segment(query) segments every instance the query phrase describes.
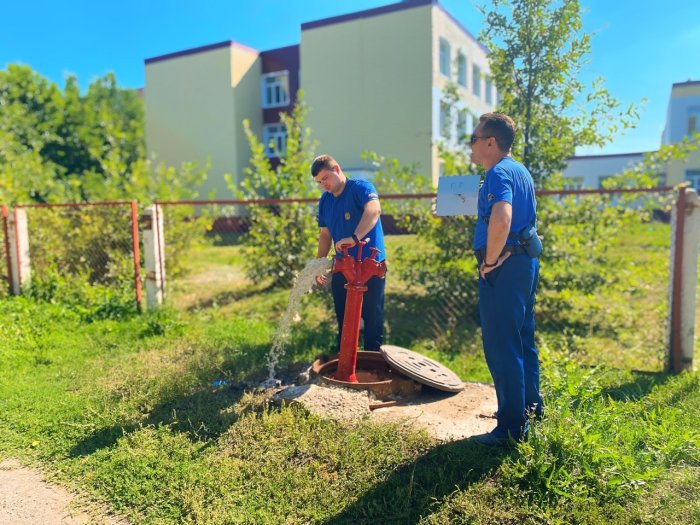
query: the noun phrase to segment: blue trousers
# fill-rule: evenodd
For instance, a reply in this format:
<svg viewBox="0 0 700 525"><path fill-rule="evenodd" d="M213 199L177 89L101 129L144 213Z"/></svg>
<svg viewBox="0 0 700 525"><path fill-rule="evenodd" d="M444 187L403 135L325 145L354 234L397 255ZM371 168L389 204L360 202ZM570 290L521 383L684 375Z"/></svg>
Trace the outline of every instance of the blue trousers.
<svg viewBox="0 0 700 525"><path fill-rule="evenodd" d="M363 297L362 312L361 316L364 321L364 349L370 351L379 351L383 341L383 323L384 301L385 280L375 276L369 279L366 284L368 288ZM347 282L343 274L339 272L332 275L331 287L338 325L338 333L337 346L339 352L342 335L342 328L344 316L347 290L343 287Z"/></svg>
<svg viewBox="0 0 700 525"><path fill-rule="evenodd" d="M496 433L506 436L509 432L513 438L519 439L527 429L526 423L528 415L533 414L538 417L542 416L543 404L539 389L540 372L538 354L534 338L535 327L534 312L535 295L539 278L539 261L524 254L512 255L498 268L487 274L486 279L479 277L479 305L484 353L496 390L498 405Z"/></svg>

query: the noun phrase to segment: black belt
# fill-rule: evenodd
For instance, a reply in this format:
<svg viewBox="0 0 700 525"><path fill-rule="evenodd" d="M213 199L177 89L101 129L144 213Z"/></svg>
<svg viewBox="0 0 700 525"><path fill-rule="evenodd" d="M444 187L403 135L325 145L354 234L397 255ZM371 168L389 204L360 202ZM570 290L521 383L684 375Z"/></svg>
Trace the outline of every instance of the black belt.
<svg viewBox="0 0 700 525"><path fill-rule="evenodd" d="M514 255L525 254L526 252L524 247L516 245L506 245L503 249L499 257L503 255L508 252ZM480 263L485 260L486 253L486 249L478 249L473 252L478 262Z"/></svg>

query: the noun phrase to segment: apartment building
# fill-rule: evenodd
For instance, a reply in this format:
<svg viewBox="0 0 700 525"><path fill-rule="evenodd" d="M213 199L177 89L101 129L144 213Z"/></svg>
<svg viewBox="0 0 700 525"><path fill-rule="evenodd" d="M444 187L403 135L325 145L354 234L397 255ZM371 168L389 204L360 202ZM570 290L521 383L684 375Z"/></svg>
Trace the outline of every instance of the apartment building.
<svg viewBox="0 0 700 525"><path fill-rule="evenodd" d="M261 139L271 160L283 155L286 133L278 114L292 110L300 86L310 110L307 123L322 152L333 154L347 171L357 176L371 176L374 168L361 157L368 150L416 165L436 183L441 169L437 151L438 141L455 148L458 136L472 132L474 116L494 109L497 93L490 76L486 49L436 0L407 0L394 4L302 24L300 44L261 52L233 40L147 59L145 95L147 152L173 166L185 161L210 162L210 178L200 193L203 199L213 192L218 196L229 195L223 176L227 172L240 182L250 154L242 123L247 118L252 131ZM456 109L445 104L442 93L449 82L456 84L460 101Z"/></svg>

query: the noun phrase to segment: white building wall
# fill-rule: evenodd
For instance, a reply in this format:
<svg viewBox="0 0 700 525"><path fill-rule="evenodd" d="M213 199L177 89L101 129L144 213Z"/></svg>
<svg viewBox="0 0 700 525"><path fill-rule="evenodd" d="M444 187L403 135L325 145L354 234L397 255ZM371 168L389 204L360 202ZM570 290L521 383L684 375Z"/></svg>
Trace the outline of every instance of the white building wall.
<svg viewBox="0 0 700 525"><path fill-rule="evenodd" d="M671 144L682 140L689 135L689 119L694 115L696 123L696 131L700 131L700 82L690 82L681 84L674 84L671 94L667 111L667 119L666 124L662 138L662 144Z"/></svg>
<svg viewBox="0 0 700 525"><path fill-rule="evenodd" d="M464 142L458 143L457 123L458 119L454 110L450 116L450 137L443 137L440 123L441 104L445 87L451 82L457 85L459 101L455 109L468 111L466 133L470 134L476 125L480 115L494 110L497 97L496 88L492 81L490 102L486 102L486 77L490 76L490 69L486 49L462 25L440 6L433 6L432 20L432 85L431 94L432 128L431 132L433 153L432 180L436 186L440 171L440 162L436 145L440 142L451 148L465 149ZM450 48L450 73L449 77L441 73L440 40L448 41ZM457 61L459 52L466 57L466 86L459 85ZM479 78L474 77L474 64L479 67L481 74ZM474 94L474 83L480 84L479 95Z"/></svg>
<svg viewBox="0 0 700 525"><path fill-rule="evenodd" d="M628 169L632 168L643 160L645 152L631 153L629 154L580 156L570 158L568 164L563 173L565 178L568 179L566 186L572 189L596 189L601 187L601 182L606 178L620 173Z"/></svg>

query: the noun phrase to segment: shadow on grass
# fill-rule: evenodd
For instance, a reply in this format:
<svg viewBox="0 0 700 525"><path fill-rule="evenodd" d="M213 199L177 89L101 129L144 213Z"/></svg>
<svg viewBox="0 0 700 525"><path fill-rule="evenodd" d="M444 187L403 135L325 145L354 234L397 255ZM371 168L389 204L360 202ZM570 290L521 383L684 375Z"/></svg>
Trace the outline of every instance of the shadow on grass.
<svg viewBox="0 0 700 525"><path fill-rule="evenodd" d="M465 490L472 484L481 480L493 473L504 460L517 452L509 449L486 447L467 439L436 446L415 462L405 465L393 473L385 480L360 497L340 513L323 523L330 525L369 523L390 523L413 524L418 522L421 518L434 512L434 507L456 490Z"/></svg>
<svg viewBox="0 0 700 525"><path fill-rule="evenodd" d="M216 438L223 433L234 423L238 416L225 410L240 400L243 394L243 388L230 387L202 390L189 395L180 396L156 406L145 420L137 424L132 422L100 429L78 443L69 452L70 457L88 456L102 449L111 447L121 438L143 427L167 425L177 432L186 433L191 440L204 440Z"/></svg>
<svg viewBox="0 0 700 525"><path fill-rule="evenodd" d="M216 366L198 372L197 384L202 385L193 392L191 385L182 386L158 403L148 414L147 418L137 423L126 421L122 424L100 429L78 443L70 451L70 457L89 455L101 449L111 447L122 437L144 426L155 426L168 425L173 431L183 433L193 441L215 440L229 429L243 413L230 410L242 397L246 391L259 385L267 376L266 360L270 345L243 345L235 355ZM284 385L295 380L298 374L311 364L310 357L335 344L335 333L327 327L319 326L306 330L301 330L295 333L278 369L277 377L282 379ZM212 386L213 378L221 378L230 383L223 387Z"/></svg>
<svg viewBox="0 0 700 525"><path fill-rule="evenodd" d="M616 401L637 401L646 396L656 387L664 384L672 377L670 373L660 372L632 371L633 379L625 383L606 388L601 391L601 396L610 398Z"/></svg>

